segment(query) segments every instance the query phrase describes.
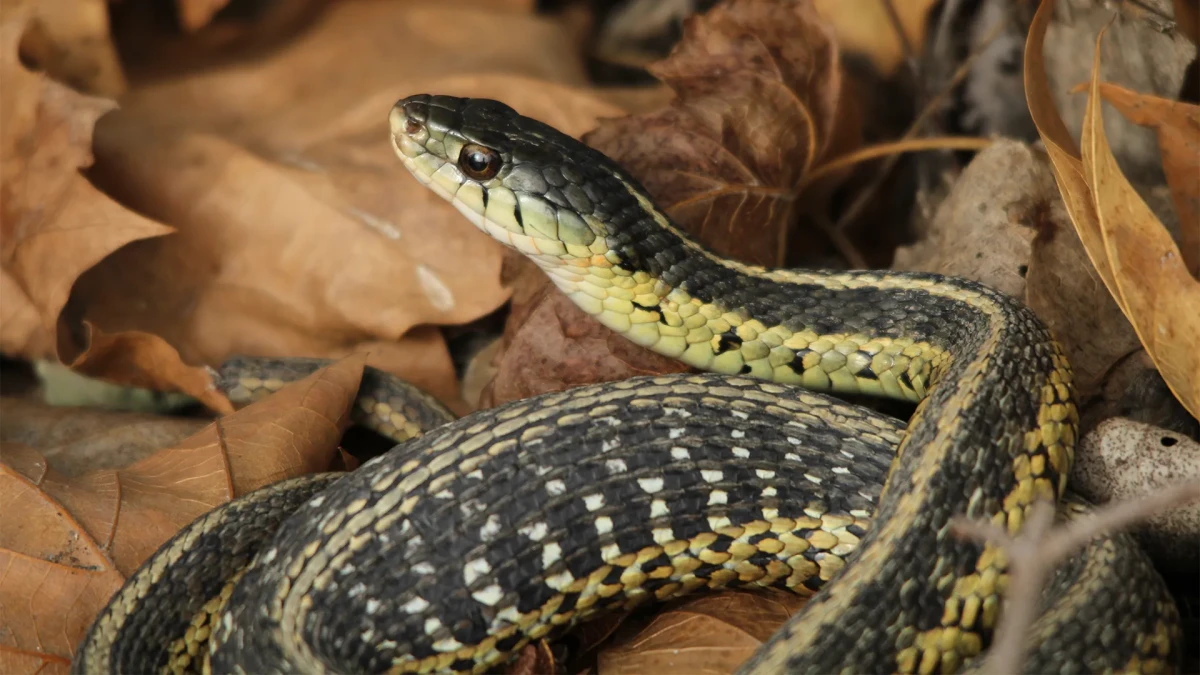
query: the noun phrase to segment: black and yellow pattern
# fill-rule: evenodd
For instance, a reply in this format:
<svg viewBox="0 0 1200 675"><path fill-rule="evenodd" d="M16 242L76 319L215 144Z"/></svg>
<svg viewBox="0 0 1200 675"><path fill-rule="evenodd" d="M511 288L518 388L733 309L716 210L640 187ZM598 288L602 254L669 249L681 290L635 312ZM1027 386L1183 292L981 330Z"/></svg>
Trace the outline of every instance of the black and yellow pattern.
<svg viewBox="0 0 1200 675"><path fill-rule="evenodd" d="M1074 452L1077 418L1067 362L1043 325L1019 302L974 282L928 274L764 270L724 260L687 239L620 168L601 154L494 101L417 96L399 102L391 116L393 144L407 167L487 233L533 258L577 304L637 343L722 375L675 376L596 385L511 403L439 427L377 459L305 502L261 547L210 633L213 672L485 672L530 640L551 635L604 610L731 584L775 585L817 595L743 667L743 672L955 672L985 650L998 619L1007 578L1003 551L950 537L950 518L964 514L1018 530L1035 499L1061 497ZM1100 539L1062 570L1046 597L1027 668L1034 672L1172 669L1179 656L1176 611L1155 571L1128 537ZM793 386L872 394L919 401L909 425ZM113 626L94 629L82 652L138 669L157 668L167 657L115 660L111 650L137 636ZM187 575L191 533L173 539L143 570L165 567ZM130 616L146 611L139 596L122 591L111 604Z"/></svg>

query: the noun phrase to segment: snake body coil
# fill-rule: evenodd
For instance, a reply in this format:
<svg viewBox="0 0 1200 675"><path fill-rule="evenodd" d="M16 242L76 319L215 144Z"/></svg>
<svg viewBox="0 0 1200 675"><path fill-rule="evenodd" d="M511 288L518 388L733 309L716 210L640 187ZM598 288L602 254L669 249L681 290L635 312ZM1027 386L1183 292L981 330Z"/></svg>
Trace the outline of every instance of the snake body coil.
<svg viewBox="0 0 1200 675"><path fill-rule="evenodd" d="M404 99L391 111L392 140L404 165L484 231L531 257L581 307L628 339L718 375L633 380L518 401L441 427L365 465L297 510L238 581L213 632L212 668L217 672L487 670L522 645L607 609L729 584L778 585L819 594L743 666L743 672L955 672L982 652L996 624L1007 579L1004 552L950 536L951 517L986 518L1016 533L1035 499L1059 499L1074 455L1077 418L1068 365L1043 324L1019 302L977 283L932 274L766 270L721 259L685 237L632 178L605 156L497 102L422 95ZM1174 607L1146 560L1125 537L1098 540L1055 579L1027 668L1045 671L1170 668L1178 656ZM907 429L863 409L781 385L871 394L920 401ZM1116 593L1115 578L1140 586Z"/></svg>

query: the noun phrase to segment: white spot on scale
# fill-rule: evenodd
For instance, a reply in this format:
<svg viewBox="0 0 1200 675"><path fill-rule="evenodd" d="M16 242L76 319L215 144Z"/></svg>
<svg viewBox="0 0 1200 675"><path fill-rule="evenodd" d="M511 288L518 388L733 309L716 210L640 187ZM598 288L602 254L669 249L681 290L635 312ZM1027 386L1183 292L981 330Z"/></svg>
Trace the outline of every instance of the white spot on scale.
<svg viewBox="0 0 1200 675"><path fill-rule="evenodd" d="M423 264L417 264L416 269L416 275L420 285L432 307L443 312L451 310L456 306L453 294L449 287L429 268Z"/></svg>
<svg viewBox="0 0 1200 675"><path fill-rule="evenodd" d="M776 476L776 472L772 470L760 469L756 469L756 474L759 478L767 480L772 479Z"/></svg>
<svg viewBox="0 0 1200 675"><path fill-rule="evenodd" d="M607 460L605 463L606 468L610 474L615 474L625 472L627 468L626 462L622 459L615 459L611 460Z"/></svg>
<svg viewBox="0 0 1200 675"><path fill-rule="evenodd" d="M598 535L602 535L611 533L613 526L612 520L607 516L601 516L595 519L595 527Z"/></svg>
<svg viewBox="0 0 1200 675"><path fill-rule="evenodd" d="M732 450L733 455L740 458L749 458L750 454L749 450L745 448L741 447L733 447Z"/></svg>
<svg viewBox="0 0 1200 675"><path fill-rule="evenodd" d="M601 453L606 453L618 447L620 443L619 444L619 440L613 439L602 441L601 448Z"/></svg>
<svg viewBox="0 0 1200 675"><path fill-rule="evenodd" d="M778 517L778 509L769 507L764 507L762 510L763 515L765 520L772 520Z"/></svg>
<svg viewBox="0 0 1200 675"><path fill-rule="evenodd" d="M723 504L727 504L727 493L723 490L712 490L709 495L708 505Z"/></svg>
<svg viewBox="0 0 1200 675"><path fill-rule="evenodd" d="M422 613L431 604L420 596L417 596L400 607L401 609L410 614Z"/></svg>
<svg viewBox="0 0 1200 675"><path fill-rule="evenodd" d="M785 453L785 459L790 461L799 462L801 461L801 458L797 455L793 453Z"/></svg>
<svg viewBox="0 0 1200 675"><path fill-rule="evenodd" d="M589 495L584 496L584 503L589 512L595 511L603 507L605 502L603 493L594 493Z"/></svg>
<svg viewBox="0 0 1200 675"><path fill-rule="evenodd" d="M760 496L767 497L773 497L777 495L777 491L775 487L769 486L763 489Z"/></svg>
<svg viewBox="0 0 1200 675"><path fill-rule="evenodd" d="M546 585L558 591L562 591L575 581L574 577L569 570L565 570L557 574L545 578Z"/></svg>
<svg viewBox="0 0 1200 675"><path fill-rule="evenodd" d="M652 537L656 544L663 545L676 540L676 538L672 528L668 527L662 528L654 528L652 531Z"/></svg>
<svg viewBox="0 0 1200 675"><path fill-rule="evenodd" d="M424 625L424 630L426 634L431 636L440 630L443 626L442 622L436 617L430 617L425 620Z"/></svg>
<svg viewBox="0 0 1200 675"><path fill-rule="evenodd" d="M850 473L849 469L845 467L833 467L832 472L836 474L840 474L844 475Z"/></svg>
<svg viewBox="0 0 1200 675"><path fill-rule="evenodd" d="M347 594L350 597L356 597L364 593L366 589L365 584L360 582L351 587Z"/></svg>
<svg viewBox="0 0 1200 675"><path fill-rule="evenodd" d="M561 558L561 546L556 542L551 542L543 545L542 558L542 565L543 569L547 569Z"/></svg>
<svg viewBox="0 0 1200 675"><path fill-rule="evenodd" d="M544 522L537 522L520 528L519 527L518 532L534 541L539 541L544 538L548 530L548 525Z"/></svg>
<svg viewBox="0 0 1200 675"><path fill-rule="evenodd" d="M601 555L602 559L605 563L609 563L622 555L621 548L615 543L604 545L601 549Z"/></svg>
<svg viewBox="0 0 1200 675"><path fill-rule="evenodd" d="M711 516L707 519L712 530L716 530L730 526L731 522L729 518L725 516Z"/></svg>
<svg viewBox="0 0 1200 675"><path fill-rule="evenodd" d="M854 459L855 455L843 449L840 449L839 452L844 456L850 459Z"/></svg>
<svg viewBox="0 0 1200 675"><path fill-rule="evenodd" d="M663 410L664 414L669 415L674 415L685 418L691 417L692 413L684 409L677 408L671 407L664 407Z"/></svg>
<svg viewBox="0 0 1200 675"><path fill-rule="evenodd" d="M310 500L307 505L314 508L320 507L324 503L325 499L325 495L318 495Z"/></svg>
<svg viewBox="0 0 1200 675"><path fill-rule="evenodd" d="M484 476L482 470L477 469L473 471L466 474L467 477L478 480L482 480Z"/></svg>
<svg viewBox="0 0 1200 675"><path fill-rule="evenodd" d="M436 571L432 564L428 562L421 562L413 565L411 569L414 573L426 576L434 574Z"/></svg>
<svg viewBox="0 0 1200 675"><path fill-rule="evenodd" d="M748 419L749 415L742 411L734 410L730 412L733 416L742 419Z"/></svg>
<svg viewBox="0 0 1200 675"><path fill-rule="evenodd" d="M650 517L653 518L669 515L670 511L665 501L661 499L655 499L651 501L650 513Z"/></svg>
<svg viewBox="0 0 1200 675"><path fill-rule="evenodd" d="M687 429L681 428L673 428L668 430L669 439L673 440L682 437L685 433Z"/></svg>
<svg viewBox="0 0 1200 675"><path fill-rule="evenodd" d="M558 496L563 494L566 490L564 482L558 479L554 479L547 482L545 486L546 492L552 496Z"/></svg>
<svg viewBox="0 0 1200 675"><path fill-rule="evenodd" d="M491 514L485 523L480 529L480 539L485 542L491 541L499 532L501 528L500 517L496 514Z"/></svg>
<svg viewBox="0 0 1200 675"><path fill-rule="evenodd" d="M535 472L538 477L542 476L548 473L553 470L553 467L538 465L540 466L535 467Z"/></svg>
<svg viewBox="0 0 1200 675"><path fill-rule="evenodd" d="M457 651L463 647L462 643L451 637L434 642L431 646L434 650L445 653Z"/></svg>
<svg viewBox="0 0 1200 675"><path fill-rule="evenodd" d="M821 479L817 477L807 473L805 473L804 476L805 479L815 484L819 485L822 483Z"/></svg>
<svg viewBox="0 0 1200 675"><path fill-rule="evenodd" d="M481 576L491 572L491 568L486 559L481 558L477 558L468 562L463 569L464 582L469 586L477 579Z"/></svg>
<svg viewBox="0 0 1200 675"><path fill-rule="evenodd" d="M708 470L702 469L700 473L703 479L707 482L711 483L723 480L723 473L718 470Z"/></svg>
<svg viewBox="0 0 1200 675"><path fill-rule="evenodd" d="M799 439L792 437L787 437L787 440L790 444L798 446L802 444L802 443Z"/></svg>
<svg viewBox="0 0 1200 675"><path fill-rule="evenodd" d="M680 447L672 447L670 451L672 458L676 460L686 460L690 459L690 453L686 448Z"/></svg>
<svg viewBox="0 0 1200 675"><path fill-rule="evenodd" d="M472 597L479 602L490 607L498 603L503 597L503 592L498 584L492 584L482 590L472 593Z"/></svg>
<svg viewBox="0 0 1200 675"><path fill-rule="evenodd" d="M594 419L598 423L604 423L610 426L620 426L622 421L612 416L605 416Z"/></svg>
<svg viewBox="0 0 1200 675"><path fill-rule="evenodd" d="M262 561L264 564L272 562L277 556L277 548L270 548L264 556Z"/></svg>
<svg viewBox="0 0 1200 675"><path fill-rule="evenodd" d="M433 495L435 498L442 499L451 499L454 495L452 491L445 489L438 492Z"/></svg>
<svg viewBox="0 0 1200 675"><path fill-rule="evenodd" d="M656 493L662 490L664 485L664 480L660 477L653 477L651 478L644 478L638 479L639 486L646 492L652 494Z"/></svg>
<svg viewBox="0 0 1200 675"><path fill-rule="evenodd" d="M744 431L735 429L731 431L731 437L736 439L745 437Z"/></svg>

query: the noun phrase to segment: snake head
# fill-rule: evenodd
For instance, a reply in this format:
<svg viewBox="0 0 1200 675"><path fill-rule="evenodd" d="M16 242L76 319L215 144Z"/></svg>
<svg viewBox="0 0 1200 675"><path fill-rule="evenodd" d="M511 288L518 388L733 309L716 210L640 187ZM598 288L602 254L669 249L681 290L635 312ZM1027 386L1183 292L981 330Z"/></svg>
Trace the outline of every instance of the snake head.
<svg viewBox="0 0 1200 675"><path fill-rule="evenodd" d="M500 101L421 94L401 99L390 112L390 127L394 151L417 179L450 202L479 228L501 242L526 254L544 266L592 264L611 252L606 237L621 195L633 199L621 185L633 179L619 179L623 172L611 160L574 139L537 120L525 117Z"/></svg>

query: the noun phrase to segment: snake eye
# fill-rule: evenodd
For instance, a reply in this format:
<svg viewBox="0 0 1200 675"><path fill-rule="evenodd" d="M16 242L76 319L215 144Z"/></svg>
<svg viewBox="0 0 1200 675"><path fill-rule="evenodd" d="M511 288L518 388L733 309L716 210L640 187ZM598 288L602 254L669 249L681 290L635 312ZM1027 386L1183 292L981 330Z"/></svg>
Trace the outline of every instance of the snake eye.
<svg viewBox="0 0 1200 675"><path fill-rule="evenodd" d="M499 153L489 148L476 144L468 144L462 148L459 157L459 167L469 177L477 181L487 180L497 175L503 163Z"/></svg>

